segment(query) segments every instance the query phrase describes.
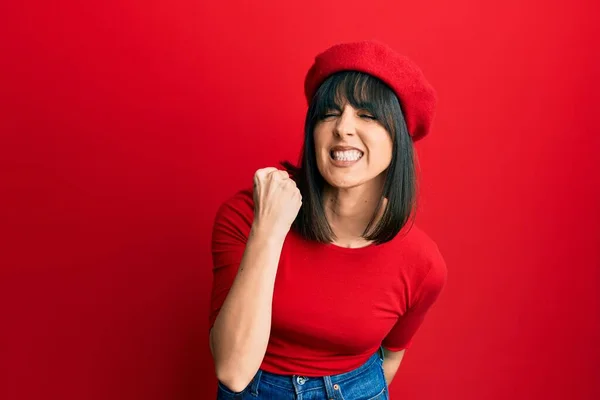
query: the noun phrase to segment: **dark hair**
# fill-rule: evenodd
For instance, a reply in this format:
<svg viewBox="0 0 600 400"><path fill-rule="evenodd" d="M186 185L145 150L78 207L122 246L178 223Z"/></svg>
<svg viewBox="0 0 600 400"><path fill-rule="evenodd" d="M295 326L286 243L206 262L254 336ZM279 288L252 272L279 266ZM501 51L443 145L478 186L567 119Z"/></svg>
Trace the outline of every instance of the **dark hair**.
<svg viewBox="0 0 600 400"><path fill-rule="evenodd" d="M313 132L317 122L322 119L327 110L341 107L344 100L350 103L353 107L367 110L383 125L391 136L393 144L392 159L387 171L381 199L371 219L362 235L366 239L379 244L392 240L412 218L414 224L414 213L416 209L418 186L416 174L416 161L412 139L409 135L399 100L393 91L381 80L371 75L355 71L344 71L333 74L321 84L310 103L306 116L304 142L298 167L287 161L280 162L296 183L302 195L303 204L292 226L294 230L307 239L330 244L335 236L327 220L323 204L323 195L326 182L317 167ZM388 201L387 206L379 222L374 226L376 217L380 210L384 196Z"/></svg>

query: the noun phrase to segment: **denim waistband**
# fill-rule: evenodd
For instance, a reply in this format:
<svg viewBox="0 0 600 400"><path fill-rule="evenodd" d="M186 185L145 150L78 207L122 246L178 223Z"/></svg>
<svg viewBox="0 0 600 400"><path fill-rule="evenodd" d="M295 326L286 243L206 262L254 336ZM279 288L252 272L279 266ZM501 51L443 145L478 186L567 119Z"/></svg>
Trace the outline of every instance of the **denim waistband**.
<svg viewBox="0 0 600 400"><path fill-rule="evenodd" d="M304 392L323 387L325 383L336 384L340 384L345 381L352 379L368 371L379 358L383 362L383 351L381 346L378 351L368 358L369 359L360 366L348 372L335 375L320 377L309 377L297 375L282 375L259 370L253 381L254 385L258 385L262 381L281 388L294 392Z"/></svg>

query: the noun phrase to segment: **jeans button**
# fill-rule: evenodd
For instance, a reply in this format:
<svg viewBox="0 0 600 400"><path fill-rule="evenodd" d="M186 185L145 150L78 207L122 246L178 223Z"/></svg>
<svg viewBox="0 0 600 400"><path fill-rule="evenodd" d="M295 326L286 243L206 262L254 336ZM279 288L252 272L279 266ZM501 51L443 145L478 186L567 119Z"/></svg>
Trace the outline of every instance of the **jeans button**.
<svg viewBox="0 0 600 400"><path fill-rule="evenodd" d="M302 385L309 379L303 376L298 376L296 379L296 380L299 385Z"/></svg>

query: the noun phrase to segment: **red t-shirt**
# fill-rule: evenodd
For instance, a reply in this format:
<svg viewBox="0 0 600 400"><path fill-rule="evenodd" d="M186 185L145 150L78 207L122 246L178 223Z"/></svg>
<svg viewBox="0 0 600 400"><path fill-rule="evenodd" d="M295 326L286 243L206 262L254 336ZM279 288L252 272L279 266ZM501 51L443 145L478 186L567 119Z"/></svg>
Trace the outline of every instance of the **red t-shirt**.
<svg viewBox="0 0 600 400"><path fill-rule="evenodd" d="M271 333L265 356L260 368L267 372L308 376L332 375L347 372L361 365L382 345L392 351L398 351L409 347L428 310L436 300L446 282L447 274L446 265L435 242L413 224L387 243L352 249L305 240L292 230L288 233L283 246L274 286ZM209 322L211 328L236 276L253 220L254 207L251 189L240 191L222 204L217 213L212 235L213 281Z"/></svg>

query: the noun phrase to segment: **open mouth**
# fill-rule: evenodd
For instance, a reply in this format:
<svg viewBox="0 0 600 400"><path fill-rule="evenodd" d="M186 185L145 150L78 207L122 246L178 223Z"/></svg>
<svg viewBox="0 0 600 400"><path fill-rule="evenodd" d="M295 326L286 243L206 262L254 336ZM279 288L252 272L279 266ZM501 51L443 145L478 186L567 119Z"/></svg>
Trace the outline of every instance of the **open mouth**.
<svg viewBox="0 0 600 400"><path fill-rule="evenodd" d="M334 151L330 151L330 156L333 160L337 161L346 162L350 162L357 161L363 157L363 152L353 149L354 150Z"/></svg>

